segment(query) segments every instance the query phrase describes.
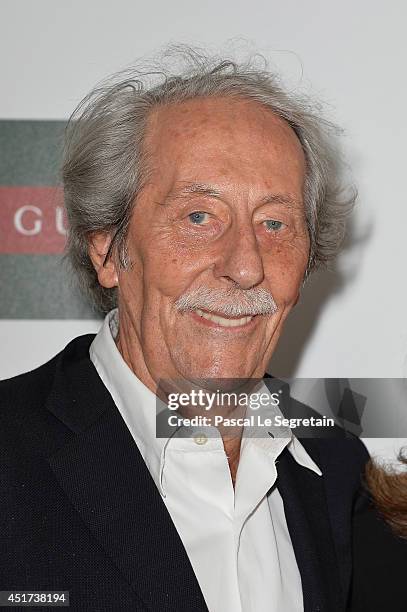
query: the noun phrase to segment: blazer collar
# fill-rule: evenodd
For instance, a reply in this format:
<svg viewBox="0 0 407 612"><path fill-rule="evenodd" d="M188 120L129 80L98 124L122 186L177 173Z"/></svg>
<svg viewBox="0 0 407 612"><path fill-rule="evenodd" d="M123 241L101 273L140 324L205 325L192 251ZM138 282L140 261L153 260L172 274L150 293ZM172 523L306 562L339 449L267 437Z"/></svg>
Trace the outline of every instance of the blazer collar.
<svg viewBox="0 0 407 612"><path fill-rule="evenodd" d="M345 609L344 596L341 588L340 577L324 487L324 479L319 477L313 472L298 466L291 455L285 449L280 456L277 466L278 475L277 486L283 500L287 524L290 534L302 581L304 605L304 612L339 612ZM312 445L309 440L303 440L304 445L310 453ZM319 459L313 451L315 461Z"/></svg>
<svg viewBox="0 0 407 612"><path fill-rule="evenodd" d="M124 422L89 358L89 345L93 337L89 335L75 340L65 349L60 360L52 392L48 399L48 409L69 428L65 441L47 459L57 479L85 524L126 578L130 586L148 609L176 612L207 612L206 604L183 545L164 503Z"/></svg>

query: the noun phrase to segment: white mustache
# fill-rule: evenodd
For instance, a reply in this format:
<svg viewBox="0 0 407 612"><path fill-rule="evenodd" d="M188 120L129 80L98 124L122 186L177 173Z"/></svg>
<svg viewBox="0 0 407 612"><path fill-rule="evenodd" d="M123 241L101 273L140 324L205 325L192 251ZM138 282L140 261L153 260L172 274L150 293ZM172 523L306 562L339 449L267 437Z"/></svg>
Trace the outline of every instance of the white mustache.
<svg viewBox="0 0 407 612"><path fill-rule="evenodd" d="M202 286L180 296L175 303L176 308L181 312L189 311L199 309L205 310L232 317L245 316L253 316L258 314L269 315L274 314L277 310L276 302L270 292L263 288L254 288L243 290L237 287L233 287L226 289L215 289Z"/></svg>

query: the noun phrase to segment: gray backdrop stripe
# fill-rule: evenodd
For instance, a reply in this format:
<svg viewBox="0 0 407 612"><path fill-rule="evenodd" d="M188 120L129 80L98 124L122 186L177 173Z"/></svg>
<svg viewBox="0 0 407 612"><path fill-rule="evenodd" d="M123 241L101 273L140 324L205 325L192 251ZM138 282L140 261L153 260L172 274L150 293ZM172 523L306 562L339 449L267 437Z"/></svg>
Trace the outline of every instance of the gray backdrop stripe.
<svg viewBox="0 0 407 612"><path fill-rule="evenodd" d="M0 276L0 318L17 319L94 319L99 317L80 294L73 279L61 257L56 255L1 255Z"/></svg>
<svg viewBox="0 0 407 612"><path fill-rule="evenodd" d="M36 121L0 120L0 185L54 185L58 183L63 141L63 135L66 122L60 121Z"/></svg>

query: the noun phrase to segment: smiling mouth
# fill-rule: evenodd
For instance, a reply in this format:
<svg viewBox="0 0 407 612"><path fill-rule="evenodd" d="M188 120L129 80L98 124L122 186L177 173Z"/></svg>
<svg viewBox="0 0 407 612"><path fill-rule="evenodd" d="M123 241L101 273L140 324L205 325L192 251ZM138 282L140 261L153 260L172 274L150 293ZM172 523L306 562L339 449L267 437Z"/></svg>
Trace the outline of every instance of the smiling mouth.
<svg viewBox="0 0 407 612"><path fill-rule="evenodd" d="M240 327L246 325L250 323L255 316L251 315L240 317L227 317L216 314L212 312L205 311L198 308L194 312L200 317L217 325L224 327Z"/></svg>

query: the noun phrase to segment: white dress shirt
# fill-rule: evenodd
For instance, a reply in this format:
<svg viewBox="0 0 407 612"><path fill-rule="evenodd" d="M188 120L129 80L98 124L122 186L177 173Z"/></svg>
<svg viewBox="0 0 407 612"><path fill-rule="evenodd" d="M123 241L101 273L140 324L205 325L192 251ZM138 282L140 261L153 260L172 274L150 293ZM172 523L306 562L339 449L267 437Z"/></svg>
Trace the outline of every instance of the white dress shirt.
<svg viewBox="0 0 407 612"><path fill-rule="evenodd" d="M275 483L277 477L276 460L286 446L298 464L321 475L320 470L300 443L289 430L278 428L280 437L243 437L239 464L234 488L232 482L228 462L220 435L216 435L199 444L192 438L156 438L156 396L134 374L123 359L114 341L117 331L117 310L113 310L106 317L103 325L90 346L90 357L122 416L155 482L183 543L210 612L303 612L301 580L285 518L283 502Z"/></svg>

